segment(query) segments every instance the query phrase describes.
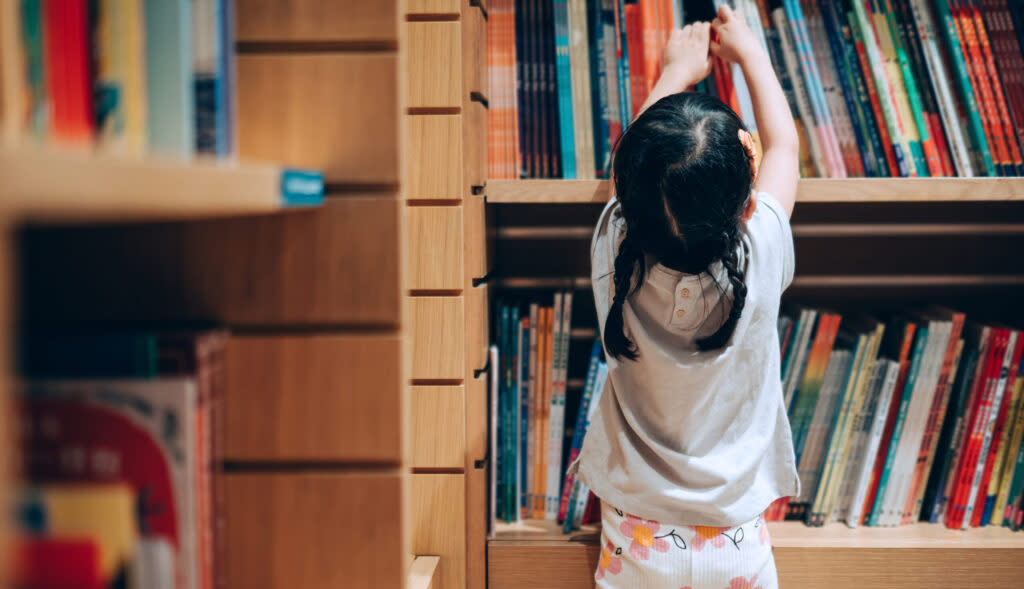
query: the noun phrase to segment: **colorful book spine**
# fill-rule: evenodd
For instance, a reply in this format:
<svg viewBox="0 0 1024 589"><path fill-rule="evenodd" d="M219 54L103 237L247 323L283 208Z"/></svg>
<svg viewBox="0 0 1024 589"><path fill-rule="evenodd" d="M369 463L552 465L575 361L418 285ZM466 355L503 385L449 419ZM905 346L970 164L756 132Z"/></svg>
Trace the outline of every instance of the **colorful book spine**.
<svg viewBox="0 0 1024 589"><path fill-rule="evenodd" d="M1013 395L1017 400L1013 413L1013 418L1009 425L1010 434L1006 444L1006 450L1004 454L1004 460L1001 470L1001 476L995 503L992 510L990 522L994 526L1002 525L1010 493L1011 484L1015 474L1015 459L1022 442L1022 435L1024 435L1024 392L1024 378L1020 377L1022 367L1018 365L1018 377Z"/></svg>
<svg viewBox="0 0 1024 589"><path fill-rule="evenodd" d="M627 26L625 0L616 0L615 18L617 67L618 73L617 79L620 101L619 109L621 121L621 129L623 133L629 125L633 116L633 101L631 76L629 34Z"/></svg>
<svg viewBox="0 0 1024 589"><path fill-rule="evenodd" d="M569 23L568 10L568 0L553 0L554 16L556 63L557 73L559 134L561 149L562 177L566 179L575 179L577 175L575 136L573 129L574 122L572 80L570 61Z"/></svg>
<svg viewBox="0 0 1024 589"><path fill-rule="evenodd" d="M599 339L593 345L590 357L586 379L577 414L570 450L568 462L569 467L564 478L560 503L558 513L558 520L571 526L572 518L567 516L567 512L571 494L575 481L575 474L572 469L582 447L583 438L589 413L589 408L593 394L594 386L597 376L597 371L601 356L601 343Z"/></svg>
<svg viewBox="0 0 1024 589"><path fill-rule="evenodd" d="M519 429L517 437L518 448L517 461L519 510L521 518L528 518L527 510L529 498L528 486L530 466L529 457L530 424L530 370L531 366L530 345L531 324L529 316L520 319L520 330L518 347L519 369L519 402L518 417Z"/></svg>
<svg viewBox="0 0 1024 589"><path fill-rule="evenodd" d="M86 2L79 0L49 0L43 3L43 33L46 79L46 86L50 96L51 111L49 121L49 135L55 142L74 145L90 145L95 137L95 129L90 70L89 25Z"/></svg>
<svg viewBox="0 0 1024 589"><path fill-rule="evenodd" d="M148 149L155 154L188 159L193 154L195 142L194 110L195 104L192 98L192 29L191 0L147 0L145 8L146 30L146 55L147 95L149 100L147 128L148 132Z"/></svg>
<svg viewBox="0 0 1024 589"><path fill-rule="evenodd" d="M587 503L592 494L577 476L567 509L566 524L570 522L573 529L580 526L586 514ZM608 365L603 361L598 364L596 377L584 427L584 438L603 394L608 376Z"/></svg>
<svg viewBox="0 0 1024 589"><path fill-rule="evenodd" d="M963 8L967 20L973 22L978 41L983 72L979 72L980 77L986 76L991 86L995 111L998 118L995 122L1002 130L1002 136L1008 150L1008 159L1006 175L1016 175L1020 173L1024 164L1007 103L1007 98L1001 77L996 67L990 39L976 2L972 0L965 0Z"/></svg>
<svg viewBox="0 0 1024 589"><path fill-rule="evenodd" d="M988 525L997 506L1006 468L1006 457L1012 450L1008 448L1013 440L1013 430L1020 401L1021 384L1024 380L1020 373L1020 364L1016 363L1012 368L1004 396L1004 405L993 436L993 448L991 455L993 462L987 491L985 497L983 513L976 519L972 524L976 527Z"/></svg>

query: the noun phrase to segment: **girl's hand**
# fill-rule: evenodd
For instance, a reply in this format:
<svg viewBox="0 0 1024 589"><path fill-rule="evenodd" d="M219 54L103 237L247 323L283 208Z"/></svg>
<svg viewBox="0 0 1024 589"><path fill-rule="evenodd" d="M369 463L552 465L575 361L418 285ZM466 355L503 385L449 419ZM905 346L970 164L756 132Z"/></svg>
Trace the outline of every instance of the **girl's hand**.
<svg viewBox="0 0 1024 589"><path fill-rule="evenodd" d="M673 93L680 92L704 79L711 71L711 61L709 52L710 34L710 24L706 22L698 22L687 25L682 29L673 30L666 46L664 60L664 67L660 80L671 80L675 87Z"/></svg>
<svg viewBox="0 0 1024 589"><path fill-rule="evenodd" d="M717 36L717 40L711 41L710 46L710 52L713 56L721 58L727 61L742 64L745 59L763 52L758 40L747 25L744 19L724 3L719 9L718 14L710 26Z"/></svg>

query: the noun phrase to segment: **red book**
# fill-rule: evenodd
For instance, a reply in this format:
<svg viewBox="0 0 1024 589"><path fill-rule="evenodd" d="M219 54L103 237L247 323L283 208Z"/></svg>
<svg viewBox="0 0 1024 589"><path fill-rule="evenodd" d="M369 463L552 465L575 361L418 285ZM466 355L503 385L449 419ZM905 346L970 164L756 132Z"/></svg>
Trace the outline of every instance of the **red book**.
<svg viewBox="0 0 1024 589"><path fill-rule="evenodd" d="M952 160L948 142L939 113L928 113L926 118L932 138L933 137L938 150L941 166L941 171L944 176L953 177L956 173Z"/></svg>
<svg viewBox="0 0 1024 589"><path fill-rule="evenodd" d="M889 451L897 417L910 367L910 353L912 349L917 327L914 323L908 322L905 327L898 361L900 369L894 390L881 440L878 449L863 507L860 524L864 523L869 516L874 506L878 490L879 480L878 476L882 471Z"/></svg>
<svg viewBox="0 0 1024 589"><path fill-rule="evenodd" d="M660 62L661 56L659 50L660 29L656 5L661 0L639 0L642 37L642 47L645 95L651 91L660 73Z"/></svg>
<svg viewBox="0 0 1024 589"><path fill-rule="evenodd" d="M630 71L630 83L632 98L633 118L637 115L648 94L646 83L646 76L644 72L645 62L643 52L644 46L643 31L639 4L625 4L628 47L628 55Z"/></svg>
<svg viewBox="0 0 1024 589"><path fill-rule="evenodd" d="M1024 63L1013 24L1006 0L985 0L983 14L991 42L996 63L1006 93L1009 113L1013 126L1008 128L1012 139L1020 146L1024 140Z"/></svg>
<svg viewBox="0 0 1024 589"><path fill-rule="evenodd" d="M1008 330L998 328L993 336L994 343L990 347L991 352L987 360L983 378L976 380L971 400L970 417L965 433L960 461L956 471L956 481L951 495L946 517L946 526L954 529L961 529L966 510L971 483L978 464L978 457L983 436L984 422L986 418L986 405L990 406L995 392L995 384L1005 353L1008 341Z"/></svg>
<svg viewBox="0 0 1024 589"><path fill-rule="evenodd" d="M998 124L1002 130L1002 136L1008 148L1009 162L1013 170L1018 170L1023 163L1020 149L1016 140L1003 86L999 73L996 67L990 40L978 7L973 0L968 0L969 4L964 10L969 10L977 34L984 72L990 82L993 95L994 104L998 118Z"/></svg>
<svg viewBox="0 0 1024 589"><path fill-rule="evenodd" d="M48 0L44 5L44 35L46 74L51 96L51 131L54 139L63 143L78 144L90 144L94 135L94 119L92 103L92 82L88 14L85 0Z"/></svg>
<svg viewBox="0 0 1024 589"><path fill-rule="evenodd" d="M863 77L876 123L878 127L879 136L885 151L885 157L892 177L899 177L900 175L890 134L884 120L883 115L874 78L871 74L872 70L868 60L866 50L862 41L857 41L855 45L861 70L866 73Z"/></svg>
<svg viewBox="0 0 1024 589"><path fill-rule="evenodd" d="M912 523L914 514L918 511L917 506L919 498L920 487L924 482L930 469L931 459L934 454L933 439L937 442L936 429L940 427L946 410L949 378L965 318L963 313L952 313L949 318L953 324L946 351L944 355L939 377L933 397L914 469L901 523L905 524Z"/></svg>
<svg viewBox="0 0 1024 589"><path fill-rule="evenodd" d="M95 541L85 538L19 538L14 542L13 569L13 585L22 589L103 589L103 581L100 569L100 549Z"/></svg>
<svg viewBox="0 0 1024 589"><path fill-rule="evenodd" d="M985 463L980 484L976 496L970 525L974 527L981 527L981 519L987 497L988 489L992 473L999 450L1002 434L1010 408L1011 392L1017 377L1018 367L1023 348L1021 338L1019 333L1005 382L1002 386L1002 398L998 407L993 407L992 411L998 411L990 446L987 455L980 458L985 461Z"/></svg>

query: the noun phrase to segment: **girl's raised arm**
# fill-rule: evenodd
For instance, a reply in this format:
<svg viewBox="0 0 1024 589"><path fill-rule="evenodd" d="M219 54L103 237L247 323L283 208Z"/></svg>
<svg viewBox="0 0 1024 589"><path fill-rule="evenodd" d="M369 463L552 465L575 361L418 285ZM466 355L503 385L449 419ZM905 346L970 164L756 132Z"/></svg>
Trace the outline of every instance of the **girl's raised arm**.
<svg viewBox="0 0 1024 589"><path fill-rule="evenodd" d="M799 140L789 107L768 56L742 18L723 4L711 26L719 38L710 43L711 54L740 65L752 98L756 122L763 150L763 154L757 177L755 189L770 194L775 197L790 216L794 207L799 176Z"/></svg>

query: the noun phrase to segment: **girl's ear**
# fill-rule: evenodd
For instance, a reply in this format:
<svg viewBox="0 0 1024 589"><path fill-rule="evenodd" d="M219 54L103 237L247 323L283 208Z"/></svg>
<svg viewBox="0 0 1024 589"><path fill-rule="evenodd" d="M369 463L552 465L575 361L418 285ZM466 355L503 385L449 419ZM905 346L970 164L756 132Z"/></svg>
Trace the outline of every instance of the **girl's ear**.
<svg viewBox="0 0 1024 589"><path fill-rule="evenodd" d="M755 193L751 190L751 194L746 204L742 213L741 217L744 222L749 221L752 217L757 207L757 197Z"/></svg>

